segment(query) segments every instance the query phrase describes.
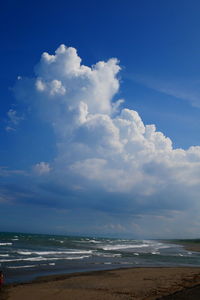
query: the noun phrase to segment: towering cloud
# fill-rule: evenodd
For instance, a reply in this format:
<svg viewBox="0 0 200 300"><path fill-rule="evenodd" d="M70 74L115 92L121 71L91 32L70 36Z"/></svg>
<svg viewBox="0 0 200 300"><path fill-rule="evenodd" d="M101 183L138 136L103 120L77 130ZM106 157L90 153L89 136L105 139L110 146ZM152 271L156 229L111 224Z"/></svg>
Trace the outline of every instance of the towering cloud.
<svg viewBox="0 0 200 300"><path fill-rule="evenodd" d="M188 209L192 205L198 206L198 200L200 193L200 147L191 147L187 150L179 149L173 149L171 140L162 133L157 131L155 125L145 125L137 112L126 108L120 110L121 99L112 101L119 89L119 80L117 76L120 69L117 59L112 58L105 62L101 61L91 67L81 64L81 59L74 48L61 45L56 51L54 56L44 52L35 71L35 78L31 79L20 78L16 87L16 93L38 111L41 117L51 125L56 134L58 154L51 163L51 167L43 162L36 165L35 170L39 171L40 175L49 176L51 182L69 190L79 192L79 198L81 192L86 195L83 201L86 205L94 205L95 191L101 191L102 195L98 200L98 207L109 210L111 205L116 210L129 211L134 214L149 214L150 210L154 214L162 214L166 211ZM66 192L66 203L68 203L68 197ZM113 200L106 204L108 198Z"/></svg>

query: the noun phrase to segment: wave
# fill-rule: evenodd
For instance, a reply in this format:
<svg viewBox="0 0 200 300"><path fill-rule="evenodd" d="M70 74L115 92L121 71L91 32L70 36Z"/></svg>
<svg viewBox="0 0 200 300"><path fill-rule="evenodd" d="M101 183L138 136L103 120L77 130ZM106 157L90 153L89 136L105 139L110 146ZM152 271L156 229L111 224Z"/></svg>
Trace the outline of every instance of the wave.
<svg viewBox="0 0 200 300"><path fill-rule="evenodd" d="M33 252L25 251L17 251L18 254L25 255L29 255L33 254Z"/></svg>
<svg viewBox="0 0 200 300"><path fill-rule="evenodd" d="M6 268L11 269L15 269L28 268L32 268L37 266L35 265L24 265L22 266L9 266Z"/></svg>
<svg viewBox="0 0 200 300"><path fill-rule="evenodd" d="M0 257L9 257L9 254L0 254Z"/></svg>
<svg viewBox="0 0 200 300"><path fill-rule="evenodd" d="M149 245L157 249L165 249L173 247L177 247L177 245L172 245L160 243L153 243L153 242Z"/></svg>
<svg viewBox="0 0 200 300"><path fill-rule="evenodd" d="M93 239L90 240L89 239L85 240L76 240L72 242L78 243L82 243L89 244L89 243L100 244L102 243L102 241L98 241Z"/></svg>
<svg viewBox="0 0 200 300"><path fill-rule="evenodd" d="M146 243L149 243L149 246L156 249L160 249L175 248L180 247L180 245L172 244L163 243L154 241L149 241L145 240Z"/></svg>
<svg viewBox="0 0 200 300"><path fill-rule="evenodd" d="M69 251L17 251L18 254L23 255L54 255L59 254L57 255L69 254L67 255L73 254L71 255L76 254L92 254L93 251L91 250L79 250L73 251L67 250Z"/></svg>
<svg viewBox="0 0 200 300"><path fill-rule="evenodd" d="M89 240L86 242L93 243L101 243L101 241L97 241L93 239L94 240Z"/></svg>
<svg viewBox="0 0 200 300"><path fill-rule="evenodd" d="M117 244L119 245L109 245L101 248L104 250L114 250L127 249L142 248L149 247L150 245L148 244L134 245L135 244L129 245Z"/></svg>
<svg viewBox="0 0 200 300"><path fill-rule="evenodd" d="M86 256L73 257L63 258L65 259L70 260L79 259L88 258L91 256L87 255L89 256L84 255Z"/></svg>
<svg viewBox="0 0 200 300"><path fill-rule="evenodd" d="M5 262L9 262L26 261L44 261L61 260L74 260L86 258L90 257L90 255L84 255L82 256L78 256L62 257L58 258L60 257L54 257L46 258L41 256L37 257L24 258L8 259L0 259L1 264L2 263Z"/></svg>
<svg viewBox="0 0 200 300"><path fill-rule="evenodd" d="M8 242L0 242L0 246L4 246L11 245L14 243Z"/></svg>
<svg viewBox="0 0 200 300"><path fill-rule="evenodd" d="M95 253L96 256L105 257L114 257L112 258L116 257L120 257L123 255L119 254L107 253Z"/></svg>
<svg viewBox="0 0 200 300"><path fill-rule="evenodd" d="M9 266L6 268L10 269L14 269L29 268L34 268L38 266L36 265L22 265L20 266ZM56 264L54 263L50 263L48 264L43 264L39 266L53 266Z"/></svg>

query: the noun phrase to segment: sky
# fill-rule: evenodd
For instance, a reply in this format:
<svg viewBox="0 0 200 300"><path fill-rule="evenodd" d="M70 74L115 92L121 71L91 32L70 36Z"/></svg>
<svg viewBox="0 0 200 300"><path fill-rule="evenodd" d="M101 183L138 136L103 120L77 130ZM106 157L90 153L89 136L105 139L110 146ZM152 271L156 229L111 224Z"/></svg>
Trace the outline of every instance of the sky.
<svg viewBox="0 0 200 300"><path fill-rule="evenodd" d="M200 38L199 1L121 0L49 1L38 1L8 0L0 3L0 35L1 39L0 56L1 71L0 76L0 198L0 230L40 233L105 236L137 238L199 238L200 212Z"/></svg>

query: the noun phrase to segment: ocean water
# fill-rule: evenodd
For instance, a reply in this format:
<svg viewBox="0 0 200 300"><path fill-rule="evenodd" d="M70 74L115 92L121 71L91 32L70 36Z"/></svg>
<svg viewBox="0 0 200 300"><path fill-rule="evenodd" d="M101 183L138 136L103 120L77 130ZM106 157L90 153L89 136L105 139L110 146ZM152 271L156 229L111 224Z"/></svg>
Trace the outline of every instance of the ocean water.
<svg viewBox="0 0 200 300"><path fill-rule="evenodd" d="M50 235L24 234L20 233L0 233L0 267L4 273L6 283L28 281L40 276L44 276L54 274L72 273L76 272L98 270L127 267L174 266L200 266L200 253L185 250L181 245L171 243L167 241L163 242L158 240L141 240L80 237L60 236Z"/></svg>

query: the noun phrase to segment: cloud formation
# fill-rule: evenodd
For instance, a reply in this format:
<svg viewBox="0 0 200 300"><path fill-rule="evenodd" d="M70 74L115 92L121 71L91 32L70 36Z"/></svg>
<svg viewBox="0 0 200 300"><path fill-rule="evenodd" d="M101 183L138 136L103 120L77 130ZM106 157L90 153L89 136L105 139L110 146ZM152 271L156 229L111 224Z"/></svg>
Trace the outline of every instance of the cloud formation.
<svg viewBox="0 0 200 300"><path fill-rule="evenodd" d="M155 124L145 125L137 112L126 108L120 109L121 99L113 101L116 97L120 84L118 77L120 69L118 59L112 58L105 62L101 61L90 67L81 64L81 59L74 48L61 45L52 56L45 52L35 70L35 78L29 79L20 78L15 89L18 98L23 99L39 113L40 117L51 125L55 132L57 143L57 155L52 163L38 162L34 168L35 172L46 176L43 185L43 189L54 188L55 193L62 194L62 201L68 206L72 205L71 195L75 195L77 206L86 206L105 211L119 211L129 213L133 215L166 215L173 212L199 207L198 201L200 192L200 147L191 146L188 150L178 149L173 149L172 141L161 132L157 131Z"/></svg>
<svg viewBox="0 0 200 300"><path fill-rule="evenodd" d="M25 119L24 118L23 116L19 116L16 110L12 109L9 109L7 113L7 126L5 128L6 131L15 131L17 126L18 126L21 121Z"/></svg>
<svg viewBox="0 0 200 300"><path fill-rule="evenodd" d="M175 98L185 100L195 107L200 107L200 93L199 80L195 80L193 79L189 80L185 80L181 80L176 78L172 78L171 80L167 79L163 79L159 78L153 78L145 76L137 75L133 75L135 76L128 75L129 79L134 81L145 86L146 87L167 95L171 96Z"/></svg>
<svg viewBox="0 0 200 300"><path fill-rule="evenodd" d="M33 168L36 173L40 175L47 174L49 173L51 169L48 163L42 162L38 163L33 167L35 168Z"/></svg>

